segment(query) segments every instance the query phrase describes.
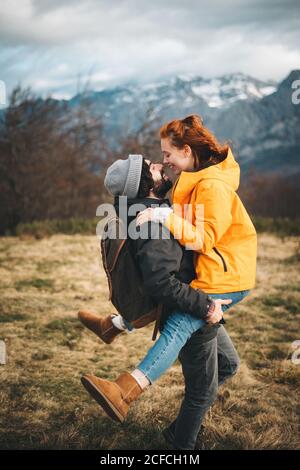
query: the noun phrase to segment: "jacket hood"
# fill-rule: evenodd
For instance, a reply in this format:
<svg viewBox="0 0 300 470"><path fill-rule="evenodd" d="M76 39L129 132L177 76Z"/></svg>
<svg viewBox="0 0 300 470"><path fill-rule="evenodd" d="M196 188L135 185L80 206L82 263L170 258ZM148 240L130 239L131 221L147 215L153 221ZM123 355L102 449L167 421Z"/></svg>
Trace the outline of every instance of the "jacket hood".
<svg viewBox="0 0 300 470"><path fill-rule="evenodd" d="M182 172L176 182L173 189L173 194L174 196L176 186L176 200L178 199L181 201L189 197L195 186L201 181L211 179L219 180L230 186L234 191L238 190L240 178L240 168L230 148L229 148L227 156L222 162L196 172Z"/></svg>

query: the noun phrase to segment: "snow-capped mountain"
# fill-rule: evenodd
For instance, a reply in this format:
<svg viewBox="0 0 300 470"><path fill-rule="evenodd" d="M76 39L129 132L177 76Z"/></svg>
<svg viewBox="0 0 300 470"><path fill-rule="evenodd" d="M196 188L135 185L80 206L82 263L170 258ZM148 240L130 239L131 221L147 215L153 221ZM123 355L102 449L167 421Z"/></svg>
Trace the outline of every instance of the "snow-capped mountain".
<svg viewBox="0 0 300 470"><path fill-rule="evenodd" d="M115 97L114 104L135 103L137 98L143 102L149 104L154 104L164 99L164 105L169 106L176 103L184 98L184 102L188 104L195 102L199 99L204 100L207 105L212 108L219 108L229 106L237 101L244 100L258 100L272 93L276 90L276 83L273 81L262 81L245 74L240 73L236 73L214 78L206 78L190 75L179 75L163 81L159 81L152 83L141 84L130 82L122 87L117 87L99 92L104 94L111 93L111 97Z"/></svg>
<svg viewBox="0 0 300 470"><path fill-rule="evenodd" d="M111 104L114 108L117 105L131 105L137 101L150 105L156 104L163 100L165 106L170 106L183 100L185 104L191 105L199 99L204 101L210 108L231 106L234 102L242 100L249 100L253 101L258 100L272 93L276 90L276 83L273 81L263 81L241 73L236 73L214 78L203 78L198 76L186 75L179 75L166 80L143 84L129 82L125 85L112 88L108 88L92 94L96 99L96 95L102 96L108 105L107 98L111 97Z"/></svg>
<svg viewBox="0 0 300 470"><path fill-rule="evenodd" d="M202 98L207 103L209 107L221 107L228 106L237 101L242 100L257 100L272 93L276 90L276 84L272 81L262 81L241 73L236 73L214 78L206 79L199 77L184 76L180 75L178 78L185 82L189 82L191 90L193 94Z"/></svg>
<svg viewBox="0 0 300 470"><path fill-rule="evenodd" d="M201 115L205 124L222 140L227 140L231 142L242 167L247 168L255 168L261 171L284 171L288 173L299 172L300 124L300 105L293 104L291 98L293 81L300 78L300 69L290 72L287 78L277 85L272 81L264 81L239 73L209 79L188 75L181 75L151 83L128 83L122 86L90 93L93 113L102 117L108 141L114 146L120 136L124 136L139 129L145 120L152 121L155 129L168 120L183 117L189 114L196 113ZM75 107L81 96L76 96L69 102L71 107Z"/></svg>
<svg viewBox="0 0 300 470"><path fill-rule="evenodd" d="M92 103L92 108L94 113L102 116L108 136L114 139L115 131L124 135L135 131L146 117L148 110L147 119L165 120L184 116L188 113L196 112L205 117L210 117L222 110L230 108L233 104L242 101L255 102L272 93L277 89L274 81L262 81L241 73L237 73L209 79L197 76L181 75L150 83L129 82L123 85L94 92L90 92L89 96ZM80 94L69 101L71 107L76 106L80 98Z"/></svg>
<svg viewBox="0 0 300 470"><path fill-rule="evenodd" d="M292 103L293 83L300 78L300 70L293 70L281 83L276 84L272 81L264 81L239 73L232 74L209 79L190 75L181 75L149 83L130 82L123 85L98 91L89 91L90 110L91 116L101 117L106 138L112 149L116 149L121 138L134 133L147 121L155 131L166 121L177 118L181 118L193 113L200 114L206 126L214 132L220 140L230 142L242 168L267 172L278 171L287 174L300 173L300 105ZM67 102L71 120L73 112L83 96L78 95Z"/></svg>
<svg viewBox="0 0 300 470"><path fill-rule="evenodd" d="M300 173L300 104L293 103L292 96L296 81L300 80L300 70L294 70L279 84L275 92L257 101L239 101L235 103L227 110L223 109L208 120L207 124L216 134L221 139L230 139L239 156L241 167L264 172L279 172L283 175Z"/></svg>

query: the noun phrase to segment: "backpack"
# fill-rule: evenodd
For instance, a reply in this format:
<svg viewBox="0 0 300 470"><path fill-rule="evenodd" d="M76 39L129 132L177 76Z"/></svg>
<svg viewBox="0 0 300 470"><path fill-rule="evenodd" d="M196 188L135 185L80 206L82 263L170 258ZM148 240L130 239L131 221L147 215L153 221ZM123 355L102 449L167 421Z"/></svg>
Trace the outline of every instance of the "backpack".
<svg viewBox="0 0 300 470"><path fill-rule="evenodd" d="M140 328L155 320L156 322L152 339L155 340L159 325L159 321L162 309L162 305L158 305L145 290L141 273L134 257L131 241L126 235L127 231L124 222L117 215L108 220L103 229L100 245L101 245L102 262L107 277L109 289L109 299L112 303L120 315L135 328Z"/></svg>

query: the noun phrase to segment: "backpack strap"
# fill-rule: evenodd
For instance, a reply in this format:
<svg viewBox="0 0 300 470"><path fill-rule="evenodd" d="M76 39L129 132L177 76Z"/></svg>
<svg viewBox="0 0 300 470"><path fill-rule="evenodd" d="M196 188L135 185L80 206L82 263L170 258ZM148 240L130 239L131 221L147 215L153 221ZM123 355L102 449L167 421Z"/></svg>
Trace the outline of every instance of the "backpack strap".
<svg viewBox="0 0 300 470"><path fill-rule="evenodd" d="M161 316L162 312L163 304L159 304L157 308L157 316L153 331L152 338L153 341L157 340L156 339L160 324Z"/></svg>
<svg viewBox="0 0 300 470"><path fill-rule="evenodd" d="M106 256L105 245L106 239L101 238L100 244L103 266L108 280L109 292L109 300L113 299L112 298L112 287L111 274L114 268L117 261L119 255L127 239L117 239L118 241L114 250L111 250L109 258ZM112 216L107 222L104 229L108 228L115 221L115 227L119 226L118 227L119 231L122 224L124 229L123 221L117 216Z"/></svg>
<svg viewBox="0 0 300 470"><path fill-rule="evenodd" d="M111 273L112 272L114 268L119 255L126 241L126 238L118 238L118 236L116 233L117 237L117 242L112 248L114 249L110 249L109 257L107 258L105 255L105 266L109 273ZM108 220L108 221L104 228L108 228L108 230L110 226L114 221L114 228L117 228L117 230L124 230L124 224L122 220L117 217L113 217ZM102 256L104 251L105 239L101 239ZM109 234L107 238L111 238L109 236Z"/></svg>

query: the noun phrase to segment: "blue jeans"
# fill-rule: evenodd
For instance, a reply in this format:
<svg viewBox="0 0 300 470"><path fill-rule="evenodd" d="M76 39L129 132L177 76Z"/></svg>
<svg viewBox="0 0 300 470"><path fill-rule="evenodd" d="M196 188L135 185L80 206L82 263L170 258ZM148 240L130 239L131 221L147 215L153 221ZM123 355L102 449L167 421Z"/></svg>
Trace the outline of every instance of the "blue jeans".
<svg viewBox="0 0 300 470"><path fill-rule="evenodd" d="M152 383L156 380L174 363L178 356L180 351L190 338L194 332L208 324L203 320L186 313L174 312L167 319L159 338L149 350L147 354L137 367L148 379ZM249 293L249 289L237 292L220 294L209 294L210 298L223 299L232 299L232 303L228 305L223 305L223 312L240 301Z"/></svg>

